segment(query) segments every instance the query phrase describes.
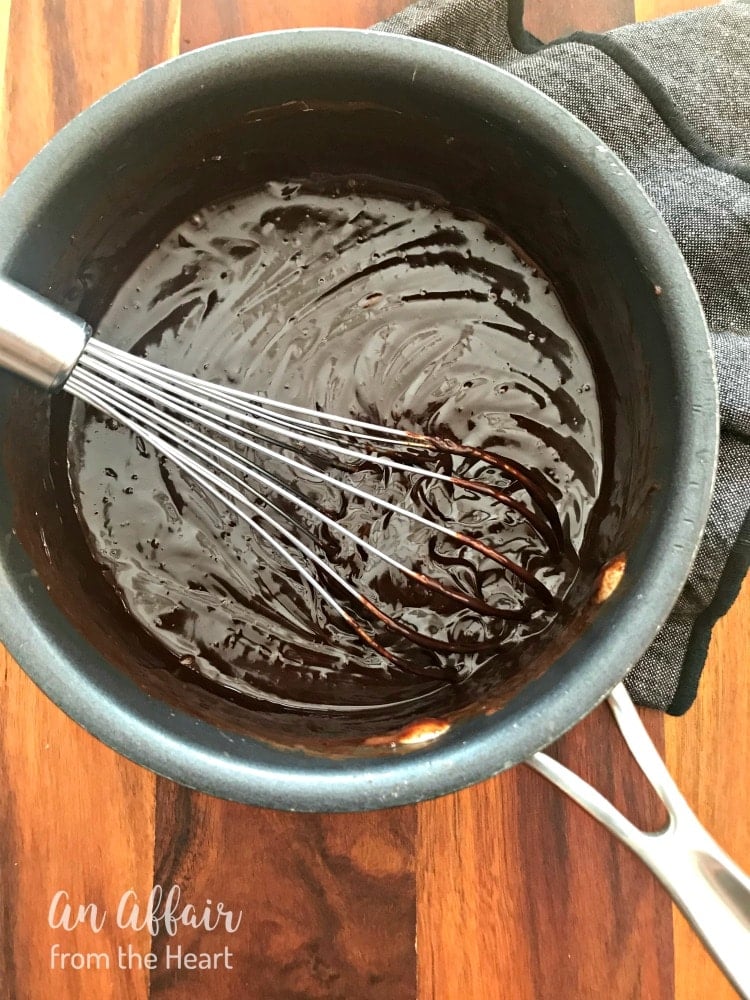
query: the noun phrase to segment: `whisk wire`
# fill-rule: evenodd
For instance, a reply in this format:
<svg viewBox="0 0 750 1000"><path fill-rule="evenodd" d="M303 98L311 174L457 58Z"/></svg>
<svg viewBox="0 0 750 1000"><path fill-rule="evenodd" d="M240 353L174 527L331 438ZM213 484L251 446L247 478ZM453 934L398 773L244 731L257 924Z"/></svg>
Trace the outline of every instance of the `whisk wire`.
<svg viewBox="0 0 750 1000"><path fill-rule="evenodd" d="M286 455L284 462L299 472L318 479L374 505L452 539L456 543L466 546L495 562L518 577L543 600L550 600L551 596L544 584L525 568L502 553L486 545L479 540L370 493L353 484ZM194 403L185 390L177 390L178 401L173 400L167 392L145 376L142 380L121 372L116 380L132 393L141 397L145 394L141 381L147 381L151 386L149 397L161 403L164 407L245 447L249 446L272 459L279 459L279 451L263 444L255 437L250 437L242 426L220 415L210 418ZM432 585L437 582L417 574L393 560L385 553L376 549L316 508L290 493L275 480L265 479L266 485L280 492L316 519L326 522L336 531L349 537L396 568L434 589L444 589ZM430 470L424 470L380 456L367 456L367 460L391 469L424 476L479 492L506 499L502 493L482 484ZM326 444L326 448L338 454L362 460L362 454L352 449ZM153 420L163 421L165 415L145 400L141 400ZM85 362L71 377L73 390L90 366ZM113 377L104 365L92 365L91 370L102 378ZM296 439L304 443L319 444L315 438L303 435ZM236 465L236 454L228 449L223 452L231 463ZM248 421L255 426L264 423L251 416ZM497 609L494 613L502 616L508 609ZM509 506L518 506L512 498L507 498ZM208 438L210 446L218 447L218 443ZM489 605L485 605L482 613L488 613ZM256 479L259 473L248 470ZM173 425L182 430L182 424ZM455 591L450 595L455 597L459 592Z"/></svg>
<svg viewBox="0 0 750 1000"><path fill-rule="evenodd" d="M418 674L439 678L445 674L404 660L373 635L331 591L325 580L358 603L361 612L417 645L434 652L468 652L491 648L493 640L443 640L399 620L365 595L313 547L321 541L291 510L301 512L413 581L483 615L513 621L527 620L532 612L519 596L519 606L507 607L507 597L496 605L407 565L335 519L247 455L248 449L303 476L329 485L384 511L386 518L397 515L478 553L515 577L544 606L554 601L546 585L529 569L477 538L371 493L345 478L340 478L309 463L311 447L341 459L375 466L490 497L516 513L553 552L559 552L562 532L554 504L538 484L516 464L500 456L451 441L272 400L173 371L147 359L133 356L92 339L65 385L68 392L106 414L143 439L261 537L372 649L399 667ZM401 455L427 453L480 462L499 470L508 479L508 488L401 460ZM513 494L523 488L531 505Z"/></svg>
<svg viewBox="0 0 750 1000"><path fill-rule="evenodd" d="M76 395L81 399L115 418L179 467L206 491L251 527L301 575L333 610L339 614L367 645L394 664L412 674L439 678L443 675L411 661L407 664L369 633L292 553L257 522L256 517L269 524L293 547L307 557L372 615L392 630L406 637L416 645L435 651L447 652L475 652L490 648L493 642L449 642L424 635L384 612L362 594L343 576L313 550L241 492L226 482L228 478L267 503L263 494L210 458L186 436L180 440L180 447L176 448L128 413L104 391L90 390L82 386ZM191 452L218 470L220 476L192 459ZM477 610L495 613L491 606L476 601ZM466 602L467 595L443 589L454 598ZM396 563L406 573L413 575L409 568ZM438 581L420 580L430 586Z"/></svg>
<svg viewBox="0 0 750 1000"><path fill-rule="evenodd" d="M494 607L486 602L417 572L361 537L305 500L278 480L227 447L161 411L145 400L138 400L141 412L151 425L169 434L185 449L201 458L224 475L229 476L263 500L266 496L247 483L247 475L277 493L335 531L345 536L398 571L423 585L470 607L483 614L497 617L514 618L525 615L513 609ZM118 413L124 413L112 386L98 386L100 403L118 407ZM245 479L237 477L218 461L217 455L227 464L245 474ZM340 584L344 578L334 573L330 564L324 563L325 570L335 577ZM80 382L92 389L91 380L83 374ZM363 491L357 491L361 495L374 501L378 499ZM389 503L388 507L399 513L409 513ZM422 519L425 524L431 524L426 519ZM457 532L455 537L462 538Z"/></svg>

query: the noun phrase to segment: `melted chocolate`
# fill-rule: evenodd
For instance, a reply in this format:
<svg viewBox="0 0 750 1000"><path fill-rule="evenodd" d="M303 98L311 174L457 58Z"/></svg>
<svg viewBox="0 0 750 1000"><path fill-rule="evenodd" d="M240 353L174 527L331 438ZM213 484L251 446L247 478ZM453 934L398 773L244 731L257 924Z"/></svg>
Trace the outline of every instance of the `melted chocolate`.
<svg viewBox="0 0 750 1000"><path fill-rule="evenodd" d="M409 477L388 476L368 465L347 469L366 488L449 524L458 522L529 567L561 602L577 581L577 559L603 474L600 413L591 362L549 281L486 220L451 208L430 192L360 176L272 182L259 190L203 209L161 241L123 284L99 326L102 338L185 372L288 402L434 434L500 453L528 468L556 504L566 541L566 557L554 559L525 521L490 500L438 489L415 492ZM414 677L368 650L250 528L205 496L167 462L117 424L75 403L70 426L69 474L77 512L92 552L133 621L179 663L185 678L253 706L326 714L417 705L449 681L485 672L510 674L553 623L558 608L534 607L527 622L478 621L475 614L432 598L359 550L318 535L333 562L383 608L455 642L466 635L488 642L489 650L445 658L445 680ZM433 568L471 589L483 569L463 551L439 543L428 560L430 534L286 472L285 479L328 511L408 564ZM483 574L483 596L500 603L518 600L518 587L503 573Z"/></svg>

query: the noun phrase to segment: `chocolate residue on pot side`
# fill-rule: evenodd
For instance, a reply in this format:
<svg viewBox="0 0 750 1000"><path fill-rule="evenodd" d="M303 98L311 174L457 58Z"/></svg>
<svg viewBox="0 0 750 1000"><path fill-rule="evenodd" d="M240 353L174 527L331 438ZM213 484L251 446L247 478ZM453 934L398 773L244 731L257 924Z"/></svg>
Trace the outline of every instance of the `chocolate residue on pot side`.
<svg viewBox="0 0 750 1000"><path fill-rule="evenodd" d="M572 552L580 548L601 481L601 425L594 373L580 340L549 282L485 220L449 209L430 193L368 178L319 176L312 181L279 182L201 211L164 238L125 282L100 325L103 338L187 373L290 402L457 439L479 448L496 450L534 471L555 502ZM429 702L444 681L424 681L392 668L353 636L244 524L201 494L181 473L118 425L76 404L73 409L68 454L73 497L89 546L136 625L160 644L188 681L224 693L235 703L315 714L359 712ZM491 543L539 570L541 580L560 598L573 586L579 568L574 557L545 568L530 532L485 498L470 502L475 524L492 523ZM460 678L488 671L512 674L528 648L551 626L555 614L539 612L523 625L493 625L494 650L462 657L450 667ZM427 535L381 519L372 523L372 511L294 477L289 481L357 530L367 521L371 537L412 562L425 552ZM374 591L389 612L424 602L424 597L393 575L378 573L353 546L337 554L343 570ZM442 626L448 636L473 625L451 607L444 609ZM389 480L389 497L409 504L408 483ZM385 489L380 473L359 470L367 489ZM430 507L433 516L447 520L451 513L438 499ZM459 559L454 572L468 580L472 567Z"/></svg>

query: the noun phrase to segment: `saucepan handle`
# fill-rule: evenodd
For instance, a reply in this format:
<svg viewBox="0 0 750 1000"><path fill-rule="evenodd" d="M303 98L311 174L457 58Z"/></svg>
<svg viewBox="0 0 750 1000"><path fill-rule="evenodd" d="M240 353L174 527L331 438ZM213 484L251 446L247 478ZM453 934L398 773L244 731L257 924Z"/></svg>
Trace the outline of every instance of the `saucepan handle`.
<svg viewBox="0 0 750 1000"><path fill-rule="evenodd" d="M624 686L620 683L609 696L609 703L624 740L645 775L667 809L669 820L662 830L652 833L641 830L620 813L604 796L569 769L544 753L538 753L525 762L567 794L636 853L664 885L737 991L746 1000L750 1000L750 879L727 855L700 824L677 787L646 731Z"/></svg>

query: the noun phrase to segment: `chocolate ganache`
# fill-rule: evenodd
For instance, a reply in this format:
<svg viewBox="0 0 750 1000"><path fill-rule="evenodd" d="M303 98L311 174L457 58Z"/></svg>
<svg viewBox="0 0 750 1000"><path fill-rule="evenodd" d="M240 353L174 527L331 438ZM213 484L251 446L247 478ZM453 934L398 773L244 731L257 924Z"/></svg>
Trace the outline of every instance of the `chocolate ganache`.
<svg viewBox="0 0 750 1000"><path fill-rule="evenodd" d="M566 541L564 555L554 559L526 523L488 497L470 497L444 489L414 490L414 482L361 463L342 470L366 488L447 524L463 524L534 571L556 597L554 607L536 607L525 621L477 621L475 615L426 594L357 549L317 535L332 562L391 614L406 616L449 640L467 637L482 639L482 651L445 657L428 675L398 668L367 648L248 525L210 499L141 439L77 402L72 409L68 448L69 474L75 505L88 545L133 621L179 663L184 677L225 692L235 702L310 713L333 713L419 705L440 687L485 671L512 674L527 647L550 629L579 573L577 558L602 481L602 427L591 360L547 277L488 220L451 207L431 192L371 177L322 175L278 181L200 210L162 240L124 282L99 325L101 335L182 372L287 402L449 438L499 453L527 468L555 503ZM433 540L429 533L282 469L280 475L333 516L408 563L439 569L470 590L476 583L478 569L466 553ZM484 576L484 596L502 602L518 598L506 574Z"/></svg>

